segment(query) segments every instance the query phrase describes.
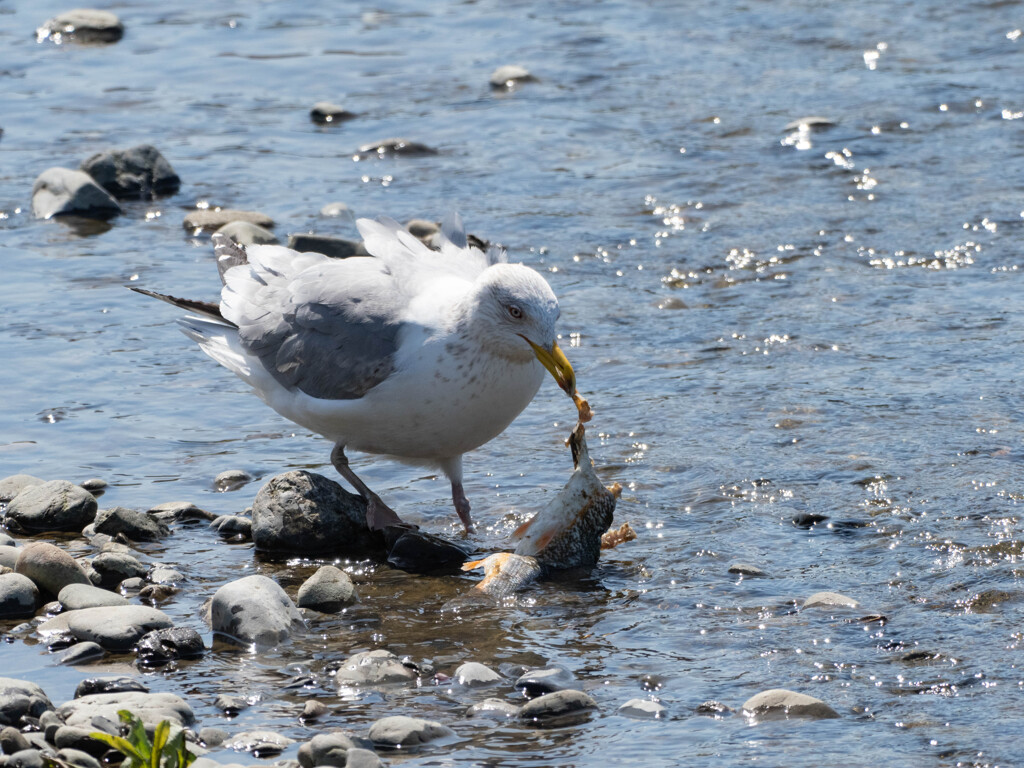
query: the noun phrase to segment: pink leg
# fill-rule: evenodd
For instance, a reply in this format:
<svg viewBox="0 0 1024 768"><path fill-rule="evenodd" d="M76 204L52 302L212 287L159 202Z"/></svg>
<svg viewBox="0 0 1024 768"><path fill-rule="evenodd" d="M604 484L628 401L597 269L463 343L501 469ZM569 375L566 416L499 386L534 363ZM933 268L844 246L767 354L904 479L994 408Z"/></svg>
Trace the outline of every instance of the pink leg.
<svg viewBox="0 0 1024 768"><path fill-rule="evenodd" d="M474 527L470 514L471 508L470 503L465 493L462 483L458 481L452 481L452 496L455 509L467 533L474 533Z"/></svg>
<svg viewBox="0 0 1024 768"><path fill-rule="evenodd" d="M403 525L402 519L364 484L349 466L347 458L344 453L344 446L339 443L334 446L331 455L331 461L336 469L356 490L367 503L366 515L367 525L372 530L377 531L393 525Z"/></svg>

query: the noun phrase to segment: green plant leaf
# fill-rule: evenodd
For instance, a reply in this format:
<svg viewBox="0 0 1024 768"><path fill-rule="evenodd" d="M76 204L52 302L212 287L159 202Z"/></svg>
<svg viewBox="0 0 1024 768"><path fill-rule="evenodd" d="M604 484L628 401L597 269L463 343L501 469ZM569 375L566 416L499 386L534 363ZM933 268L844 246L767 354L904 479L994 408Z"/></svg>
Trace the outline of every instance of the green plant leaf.
<svg viewBox="0 0 1024 768"><path fill-rule="evenodd" d="M132 743L122 737L99 732L93 732L89 734L90 738L99 741L116 750L132 760L133 767L137 761L145 765L145 759Z"/></svg>
<svg viewBox="0 0 1024 768"><path fill-rule="evenodd" d="M155 728L152 745L152 750L150 764L150 768L160 768L161 760L170 730L170 724L168 720L163 720Z"/></svg>

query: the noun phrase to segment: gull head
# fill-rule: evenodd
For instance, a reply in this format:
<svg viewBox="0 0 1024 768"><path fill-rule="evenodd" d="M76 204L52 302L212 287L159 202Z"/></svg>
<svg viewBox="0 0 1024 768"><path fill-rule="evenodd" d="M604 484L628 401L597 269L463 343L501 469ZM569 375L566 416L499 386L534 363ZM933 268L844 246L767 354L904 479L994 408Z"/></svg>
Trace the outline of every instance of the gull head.
<svg viewBox="0 0 1024 768"><path fill-rule="evenodd" d="M475 294L477 301L474 313L487 325L487 348L493 353L510 360L525 364L533 357L537 358L562 389L571 395L575 392L575 377L572 367L556 342L555 326L560 314L557 298L546 280L534 270L521 264L498 263L489 267L478 277Z"/></svg>

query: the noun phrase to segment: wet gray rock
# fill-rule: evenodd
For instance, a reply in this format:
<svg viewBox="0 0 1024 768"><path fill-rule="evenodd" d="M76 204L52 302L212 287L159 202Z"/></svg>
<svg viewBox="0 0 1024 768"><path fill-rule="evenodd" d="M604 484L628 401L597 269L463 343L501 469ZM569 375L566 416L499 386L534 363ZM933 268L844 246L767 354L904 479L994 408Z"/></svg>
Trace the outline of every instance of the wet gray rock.
<svg viewBox="0 0 1024 768"><path fill-rule="evenodd" d="M238 734L232 737L221 746L225 748L243 752L247 752L259 758L280 754L292 744L294 740L276 732L267 730L255 730Z"/></svg>
<svg viewBox="0 0 1024 768"><path fill-rule="evenodd" d="M96 642L105 649L114 652L129 652L144 635L153 630L172 627L172 621L166 614L152 607L136 605L88 608L70 612L67 616L67 629L79 640Z"/></svg>
<svg viewBox="0 0 1024 768"><path fill-rule="evenodd" d="M346 756L345 768L384 768L385 764L377 754L371 750L357 747L349 750Z"/></svg>
<svg viewBox="0 0 1024 768"><path fill-rule="evenodd" d="M335 679L339 687L366 685L372 686L410 682L417 678L417 672L404 665L400 659L392 653L383 649L358 653L348 658L336 672Z"/></svg>
<svg viewBox="0 0 1024 768"><path fill-rule="evenodd" d="M244 246L269 244L274 245L280 244L280 240L269 230L254 223L246 221L231 221L218 228L215 233L227 236L236 243Z"/></svg>
<svg viewBox="0 0 1024 768"><path fill-rule="evenodd" d="M305 627L301 614L281 587L270 578L260 575L252 575L229 583L221 587L214 596L211 605L211 622L213 631L235 639L243 643L253 643L259 646L273 646L289 638L292 632Z"/></svg>
<svg viewBox="0 0 1024 768"><path fill-rule="evenodd" d="M180 584L185 581L185 575L175 569L164 566L155 566L147 573L146 580L152 585L175 585Z"/></svg>
<svg viewBox="0 0 1024 768"><path fill-rule="evenodd" d="M315 103L310 112L310 117L312 121L320 125L328 125L335 124L352 119L357 116L355 113L351 112L340 105L325 101Z"/></svg>
<svg viewBox="0 0 1024 768"><path fill-rule="evenodd" d="M456 681L461 685L468 687L482 687L492 685L499 682L504 678L486 665L473 661L464 663L457 668L453 676Z"/></svg>
<svg viewBox="0 0 1024 768"><path fill-rule="evenodd" d="M56 662L61 665L70 666L89 663L103 658L106 654L103 648L95 642L88 641L77 643L71 646L61 653Z"/></svg>
<svg viewBox="0 0 1024 768"><path fill-rule="evenodd" d="M321 567L299 587L296 605L325 613L336 613L354 600L354 585L348 574L335 566L327 565Z"/></svg>
<svg viewBox="0 0 1024 768"><path fill-rule="evenodd" d="M41 42L47 40L59 44L72 41L83 44L107 44L116 42L122 38L124 31L123 24L115 14L103 10L89 9L75 9L60 14L48 20L36 30L37 41Z"/></svg>
<svg viewBox="0 0 1024 768"><path fill-rule="evenodd" d="M121 595L89 584L71 584L61 589L57 596L58 601L66 612L87 608L92 608L106 606L118 606L129 605L128 600Z"/></svg>
<svg viewBox="0 0 1024 768"><path fill-rule="evenodd" d="M0 619L4 620L14 618L32 616L39 601L39 591L34 582L26 576L21 574L12 572L0 575Z"/></svg>
<svg viewBox="0 0 1024 768"><path fill-rule="evenodd" d="M320 253L333 258L347 258L353 256L366 255L365 247L362 242L352 240L340 237L307 233L290 234L288 241L288 247L303 253L308 252Z"/></svg>
<svg viewBox="0 0 1024 768"><path fill-rule="evenodd" d="M91 584L84 571L73 558L55 545L45 542L33 542L20 548L15 567L16 572L26 576L33 581L42 592L57 595L67 584Z"/></svg>
<svg viewBox="0 0 1024 768"><path fill-rule="evenodd" d="M536 81L536 79L526 68L519 65L504 65L498 67L491 75L489 79L489 83L492 88L498 90L511 90L522 84Z"/></svg>
<svg viewBox="0 0 1024 768"><path fill-rule="evenodd" d="M310 699L305 702L302 713L300 715L300 720L304 722L318 719L329 711L327 706L318 700Z"/></svg>
<svg viewBox="0 0 1024 768"><path fill-rule="evenodd" d="M813 719L824 719L839 718L838 713L822 700L808 695L784 689L772 689L757 694L748 699L742 706L743 713L751 718L762 720L787 719L793 717Z"/></svg>
<svg viewBox="0 0 1024 768"><path fill-rule="evenodd" d="M382 140L365 144L359 147L358 154L364 157L381 157L394 155L409 156L428 156L438 154L436 149L421 143L402 138L388 138Z"/></svg>
<svg viewBox="0 0 1024 768"><path fill-rule="evenodd" d="M272 218L262 213L232 209L211 208L192 211L187 214L183 221L184 228L195 232L204 231L214 231L231 222L238 221L248 222L263 228L273 228L275 224Z"/></svg>
<svg viewBox="0 0 1024 768"><path fill-rule="evenodd" d="M515 681L514 686L517 690L522 690L529 696L537 696L565 689L574 684L575 679L571 673L564 669L556 667L530 670L524 673Z"/></svg>
<svg viewBox="0 0 1024 768"><path fill-rule="evenodd" d="M4 764L6 768L46 768L46 762L41 751L33 748L28 748L7 756Z"/></svg>
<svg viewBox="0 0 1024 768"><path fill-rule="evenodd" d="M333 202L325 205L319 210L320 215L326 217L343 217L352 219L353 215L352 211L348 205L342 202Z"/></svg>
<svg viewBox="0 0 1024 768"><path fill-rule="evenodd" d="M18 541L16 540L5 532L0 531L0 546L5 547L14 548L18 546Z"/></svg>
<svg viewBox="0 0 1024 768"><path fill-rule="evenodd" d="M336 766L343 768L347 766L347 759L350 751L364 746L368 743L361 739L355 739L347 733L341 731L318 734L309 741L300 746L297 756L301 768L314 768L318 766Z"/></svg>
<svg viewBox="0 0 1024 768"><path fill-rule="evenodd" d="M18 751L31 748L31 744L19 730L11 726L5 726L0 731L0 751L5 755L11 755Z"/></svg>
<svg viewBox="0 0 1024 768"><path fill-rule="evenodd" d="M253 523L250 518L238 515L222 515L213 520L210 525L220 536L227 539L252 540L252 529Z"/></svg>
<svg viewBox="0 0 1024 768"><path fill-rule="evenodd" d="M408 232L420 240L428 243L432 242L434 237L440 232L440 226L435 222L423 219L412 219L406 223L405 227Z"/></svg>
<svg viewBox="0 0 1024 768"><path fill-rule="evenodd" d="M134 541L153 541L165 537L169 532L168 527L157 519L143 512L122 507L115 507L101 510L97 513L94 522L94 530L98 533L102 533L114 536L121 534Z"/></svg>
<svg viewBox="0 0 1024 768"><path fill-rule="evenodd" d="M222 745L230 736L229 732L223 729L214 727L205 727L200 729L197 735L201 745L207 748L214 748Z"/></svg>
<svg viewBox="0 0 1024 768"><path fill-rule="evenodd" d="M227 492L237 490L241 488L253 479L250 474L242 470L227 470L218 474L214 480L214 486L218 492Z"/></svg>
<svg viewBox="0 0 1024 768"><path fill-rule="evenodd" d="M117 692L115 693L100 693L82 696L62 705L56 710L67 726L94 730L94 718L104 718L113 723L118 723L118 710L127 709L137 716L150 728L163 720L169 720L171 724L183 727L191 727L195 721L194 714L188 704L177 695L165 693Z"/></svg>
<svg viewBox="0 0 1024 768"><path fill-rule="evenodd" d="M42 688L35 684L30 682L12 678L0 677L0 726L10 726L19 727L24 724L24 718L39 718L43 712L55 709Z"/></svg>
<svg viewBox="0 0 1024 768"><path fill-rule="evenodd" d="M0 479L0 503L5 503L11 500L26 488L36 485L41 485L47 481L27 474L17 474Z"/></svg>
<svg viewBox="0 0 1024 768"><path fill-rule="evenodd" d="M666 717L666 708L658 702L647 699L634 698L626 702L620 706L618 712L622 715L637 719L661 719Z"/></svg>
<svg viewBox="0 0 1024 768"><path fill-rule="evenodd" d="M786 132L802 129L807 130L811 130L815 129L819 130L833 127L837 124L832 120L823 116L812 115L798 118L786 124L782 130Z"/></svg>
<svg viewBox="0 0 1024 768"><path fill-rule="evenodd" d="M178 191L181 181L170 164L156 148L150 145L139 145L126 150L110 150L93 155L82 163L81 170L88 174L110 194L119 199L151 199L159 195L172 194Z"/></svg>
<svg viewBox="0 0 1024 768"><path fill-rule="evenodd" d="M474 704L467 709L466 717L486 717L495 718L501 720L518 717L521 707L497 698L487 698L480 702Z"/></svg>
<svg viewBox="0 0 1024 768"><path fill-rule="evenodd" d="M814 607L829 608L837 607L848 608L854 608L859 606L858 602L854 599L836 592L822 591L814 594L805 601L802 607L806 609Z"/></svg>
<svg viewBox="0 0 1024 768"><path fill-rule="evenodd" d="M183 627L174 627L151 631L140 638L136 646L136 653L140 665L148 667L160 666L179 659L197 658L203 655L206 649L201 636L194 629Z"/></svg>
<svg viewBox="0 0 1024 768"><path fill-rule="evenodd" d="M745 578L764 578L768 576L766 572L755 566L743 563L734 563L728 567L728 573L732 574L739 575Z"/></svg>
<svg viewBox="0 0 1024 768"><path fill-rule="evenodd" d="M144 579L141 577L132 577L123 580L117 587L123 594L139 592L147 586Z"/></svg>
<svg viewBox="0 0 1024 768"><path fill-rule="evenodd" d="M162 522L167 523L175 521L187 521L192 520L211 521L218 516L200 508L190 502L182 501L173 501L156 505L148 510L147 514L155 517Z"/></svg>
<svg viewBox="0 0 1024 768"><path fill-rule="evenodd" d="M9 528L27 531L79 531L94 520L97 510L97 503L94 496L80 487L67 481L57 480L37 485L31 485L25 488L7 504L6 523Z"/></svg>
<svg viewBox="0 0 1024 768"><path fill-rule="evenodd" d="M86 752L71 748L65 748L58 751L57 756L62 761L78 768L102 768L102 764L94 757Z"/></svg>
<svg viewBox="0 0 1024 768"><path fill-rule="evenodd" d="M319 474L298 470L276 476L262 487L253 503L252 518L252 536L257 550L273 553L293 553L308 556L357 552L363 556L369 550L380 546L380 539L369 531L365 518L365 502L358 496L345 491L339 484Z"/></svg>
<svg viewBox="0 0 1024 768"><path fill-rule="evenodd" d="M0 545L0 566L2 566L14 570L20 550L16 547L11 545Z"/></svg>
<svg viewBox="0 0 1024 768"><path fill-rule="evenodd" d="M219 694L214 701L214 707L229 717L235 717L250 706L248 700L242 697L223 694Z"/></svg>
<svg viewBox="0 0 1024 768"><path fill-rule="evenodd" d="M439 722L418 718L399 715L382 718L371 725L368 736L375 746L391 749L403 749L428 743L438 739L454 736L454 731Z"/></svg>
<svg viewBox="0 0 1024 768"><path fill-rule="evenodd" d="M82 726L74 726L60 725L54 728L54 732L51 743L59 749L72 749L86 752L96 757L100 757L110 749L98 741L91 738L91 733L99 731L113 735L117 735L117 727L116 722L105 719Z"/></svg>
<svg viewBox="0 0 1024 768"><path fill-rule="evenodd" d="M400 526L390 526L384 529L383 534L387 550L387 561L395 567L413 573L457 573L461 571L461 566L469 557L468 551L446 539L417 529Z"/></svg>
<svg viewBox="0 0 1024 768"><path fill-rule="evenodd" d="M108 219L121 213L122 209L115 199L84 172L61 167L51 167L38 176L34 183L32 193L32 203L33 215L37 218L46 219L63 215L72 215L96 219Z"/></svg>
<svg viewBox="0 0 1024 768"><path fill-rule="evenodd" d="M593 710L597 709L597 702L591 697L582 691L570 689L565 689L543 695L528 702L520 709L519 718L528 721L549 721L574 720L579 716L584 716Z"/></svg>
<svg viewBox="0 0 1024 768"><path fill-rule="evenodd" d="M78 685L74 694L74 698L103 693L121 693L130 692L149 693L148 687L135 678L124 676L101 676L83 679Z"/></svg>
<svg viewBox="0 0 1024 768"><path fill-rule="evenodd" d="M91 560L91 566L101 576L101 585L105 587L112 587L117 585L127 578L143 578L148 572L148 567L131 555L120 552L104 552Z"/></svg>

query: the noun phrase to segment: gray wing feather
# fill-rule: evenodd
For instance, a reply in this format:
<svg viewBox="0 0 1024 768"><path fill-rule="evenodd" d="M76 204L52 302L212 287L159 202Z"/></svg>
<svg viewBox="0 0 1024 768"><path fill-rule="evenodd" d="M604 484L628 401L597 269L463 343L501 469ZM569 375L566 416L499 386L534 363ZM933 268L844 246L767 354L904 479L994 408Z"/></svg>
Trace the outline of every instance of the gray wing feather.
<svg viewBox="0 0 1024 768"><path fill-rule="evenodd" d="M221 307L227 317L238 325L240 341L248 352L258 357L266 369L282 384L321 399L358 399L387 378L393 369L398 334L402 324L403 303L386 268L374 259L354 257L340 261L306 254L291 263L306 267L292 274L283 248L262 253L256 248L249 248L249 264L228 271Z"/></svg>

